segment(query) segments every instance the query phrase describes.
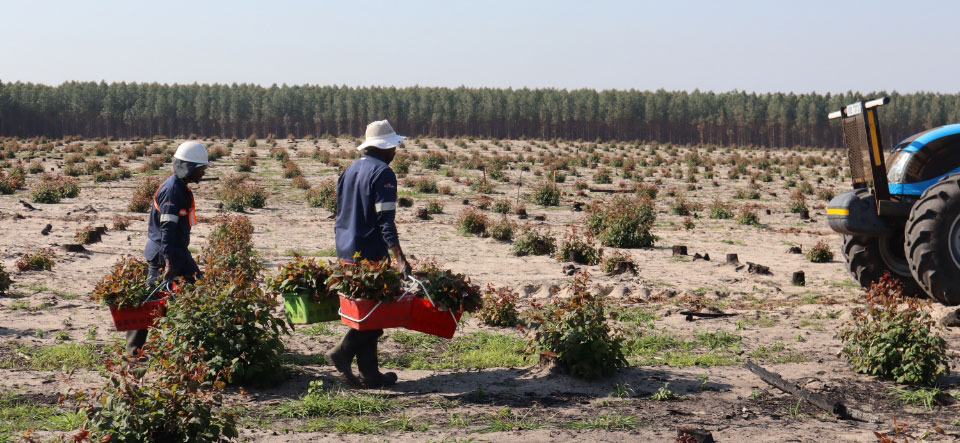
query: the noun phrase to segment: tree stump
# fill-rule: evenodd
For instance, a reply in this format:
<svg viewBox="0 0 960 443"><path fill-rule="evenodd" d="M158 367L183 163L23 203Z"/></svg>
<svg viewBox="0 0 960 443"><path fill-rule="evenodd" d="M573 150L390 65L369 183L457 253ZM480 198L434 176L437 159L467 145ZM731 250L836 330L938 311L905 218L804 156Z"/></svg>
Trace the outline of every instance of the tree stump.
<svg viewBox="0 0 960 443"><path fill-rule="evenodd" d="M750 262L747 262L748 272L760 275L772 275L772 273L767 266Z"/></svg>
<svg viewBox="0 0 960 443"><path fill-rule="evenodd" d="M715 441L712 436L711 432L703 429L695 428L681 428L683 427L677 429L677 437L676 441L679 443L714 443Z"/></svg>
<svg viewBox="0 0 960 443"><path fill-rule="evenodd" d="M796 285L797 286L805 286L805 275L803 271L797 271L792 274L792 284Z"/></svg>

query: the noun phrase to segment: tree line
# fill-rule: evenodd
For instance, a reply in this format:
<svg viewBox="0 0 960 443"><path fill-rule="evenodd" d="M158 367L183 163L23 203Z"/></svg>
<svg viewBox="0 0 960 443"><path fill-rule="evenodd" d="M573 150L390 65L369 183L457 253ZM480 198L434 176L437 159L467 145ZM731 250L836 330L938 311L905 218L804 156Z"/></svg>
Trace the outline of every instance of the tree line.
<svg viewBox="0 0 960 443"><path fill-rule="evenodd" d="M676 91L455 88L420 87L270 86L248 85L66 82L58 86L0 82L0 136L74 136L119 138L188 135L231 137L322 134L362 136L366 123L386 117L400 133L413 136L452 137L631 140L685 144L748 145L767 147L802 146L830 147L843 146L839 124L827 120L827 114L857 100L891 95L892 103L881 108L881 125L886 146L923 129L960 121L960 94L920 93L818 94Z"/></svg>

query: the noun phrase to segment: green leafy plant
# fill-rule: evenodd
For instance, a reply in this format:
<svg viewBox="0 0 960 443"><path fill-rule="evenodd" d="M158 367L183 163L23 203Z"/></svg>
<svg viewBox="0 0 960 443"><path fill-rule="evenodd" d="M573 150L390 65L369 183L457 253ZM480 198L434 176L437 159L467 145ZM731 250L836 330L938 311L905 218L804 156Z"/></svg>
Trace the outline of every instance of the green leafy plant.
<svg viewBox="0 0 960 443"><path fill-rule="evenodd" d="M417 192L434 194L438 193L437 183L434 179L427 177L419 177L417 178L408 178L404 181L404 185L413 189Z"/></svg>
<svg viewBox="0 0 960 443"><path fill-rule="evenodd" d="M485 234L489 222L486 216L477 209L473 207L465 207L459 214L456 223L458 232L465 235L471 234L481 236Z"/></svg>
<svg viewBox="0 0 960 443"><path fill-rule="evenodd" d="M512 221L505 216L503 216L500 220L493 222L487 226L487 233L494 239L503 242L508 242L512 241L514 233L516 229L516 223Z"/></svg>
<svg viewBox="0 0 960 443"><path fill-rule="evenodd" d="M80 192L78 182L73 178L65 176L57 176L43 175L37 184L35 184L31 191L31 200L36 203L57 203L64 198L73 198L78 196Z"/></svg>
<svg viewBox="0 0 960 443"><path fill-rule="evenodd" d="M658 392L651 395L651 399L655 401L666 401L676 399L680 397L669 389L669 381L662 386L663 387L658 388Z"/></svg>
<svg viewBox="0 0 960 443"><path fill-rule="evenodd" d="M93 300L107 306L115 306L120 308L134 306L138 306L143 302L153 289L147 286L147 277L149 266L143 259L131 257L121 257L113 266L110 272L98 281L91 295Z"/></svg>
<svg viewBox="0 0 960 443"><path fill-rule="evenodd" d="M298 165L292 160L289 160L284 163L283 177L290 179L302 176L302 172Z"/></svg>
<svg viewBox="0 0 960 443"><path fill-rule="evenodd" d="M201 252L201 260L206 274L205 279L211 281L220 278L226 281L232 281L239 277L239 282L249 285L255 284L259 279L263 265L253 248L252 241L253 226L248 217L240 215L226 215L215 218L214 226L207 242Z"/></svg>
<svg viewBox="0 0 960 443"><path fill-rule="evenodd" d="M256 162L251 156L247 155L242 155L237 161L235 168L236 172L251 172L253 168L256 164Z"/></svg>
<svg viewBox="0 0 960 443"><path fill-rule="evenodd" d="M587 265L596 265L600 263L603 255L603 249L594 247L596 240L590 232L574 226L570 228L561 240L557 258L560 261L571 261L575 263Z"/></svg>
<svg viewBox="0 0 960 443"><path fill-rule="evenodd" d="M128 204L127 209L132 212L143 213L148 212L153 205L154 196L162 182L160 178L153 176L149 176L144 178L136 185L133 196Z"/></svg>
<svg viewBox="0 0 960 443"><path fill-rule="evenodd" d="M427 214L439 214L443 213L444 206L442 201L438 199L429 199L426 204L425 207Z"/></svg>
<svg viewBox="0 0 960 443"><path fill-rule="evenodd" d="M808 210L806 203L806 198L803 192L796 190L791 195L791 199L789 203L789 209L791 213L799 213Z"/></svg>
<svg viewBox="0 0 960 443"><path fill-rule="evenodd" d="M633 248L652 247L657 237L650 232L656 218L656 213L652 199L618 196L608 202L594 201L589 207L586 225L592 234L598 238L604 246L620 248Z"/></svg>
<svg viewBox="0 0 960 443"><path fill-rule="evenodd" d="M20 272L35 270L51 270L54 264L55 253L52 249L46 248L41 248L35 252L30 252L29 249L22 254L15 263L15 265Z"/></svg>
<svg viewBox="0 0 960 443"><path fill-rule="evenodd" d="M492 205L491 210L496 213L501 214L508 214L511 210L511 205L509 201L505 199L497 199Z"/></svg>
<svg viewBox="0 0 960 443"><path fill-rule="evenodd" d="M253 250L251 238L253 228L248 218L243 216L225 216L219 218L201 255L205 273L194 285L182 285L176 303L168 304L166 316L158 320L157 339L164 349L164 358L176 360L193 350L201 350L203 362L208 368L208 377L212 379L220 373L230 382L265 381L270 380L280 373L280 355L284 348L281 336L290 332L284 319L276 315L278 303L276 297L264 293L257 285L262 265Z"/></svg>
<svg viewBox="0 0 960 443"><path fill-rule="evenodd" d="M730 219L734 217L728 205L720 199L716 198L711 204L708 209L709 213L709 217L712 219Z"/></svg>
<svg viewBox="0 0 960 443"><path fill-rule="evenodd" d="M855 311L850 321L844 326L839 335L843 343L842 353L855 371L894 379L899 383L931 386L936 384L939 376L950 373L949 360L946 353L946 341L935 332L936 325L929 313L924 308L924 302L916 298L903 296L899 281L886 273L866 291L866 308Z"/></svg>
<svg viewBox="0 0 960 443"><path fill-rule="evenodd" d="M657 197L659 190L655 185L640 182L642 183L636 183L635 190L638 196L642 198L645 197L653 200Z"/></svg>
<svg viewBox="0 0 960 443"><path fill-rule="evenodd" d="M125 360L104 362L109 381L101 388L75 394L78 408L86 418L85 428L89 429L91 440L127 443L187 441L205 443L231 440L238 438L236 414L226 406L221 392L225 384L218 377L207 377L210 370L203 361L201 349L171 355L150 341L147 346L151 355L163 355L149 364L146 370L134 367Z"/></svg>
<svg viewBox="0 0 960 443"><path fill-rule="evenodd" d="M354 263L347 263L340 261L330 263L331 274L326 281L327 289L350 299L364 299L382 301L393 301L394 297L399 296L403 287L400 274L391 268L388 259L377 261L361 260Z"/></svg>
<svg viewBox="0 0 960 443"><path fill-rule="evenodd" d="M420 158L420 162L422 166L426 169L438 170L446 161L446 157L441 153L433 152L425 155Z"/></svg>
<svg viewBox="0 0 960 443"><path fill-rule="evenodd" d="M224 183L216 193L216 197L222 201L225 209L229 211L242 212L248 207L253 208L261 208L265 205L267 196L265 187L247 181L248 177L244 175L236 175L224 177Z"/></svg>
<svg viewBox="0 0 960 443"><path fill-rule="evenodd" d="M592 293L588 288L589 276L586 272L578 272L571 284L572 296L556 305L538 309L531 319L537 326L530 344L554 357L575 376L588 379L594 379L611 375L620 368L628 366L623 351L624 339L611 331L605 311L605 301L602 295Z"/></svg>
<svg viewBox="0 0 960 443"><path fill-rule="evenodd" d="M307 191L306 198L309 207L321 207L331 212L336 212L336 184L331 180L326 180Z"/></svg>
<svg viewBox="0 0 960 443"><path fill-rule="evenodd" d="M329 268L321 262L317 262L314 258L306 259L298 255L294 255L294 259L283 265L278 265L277 274L266 279L266 286L272 294L277 295L286 293L291 294L299 294L308 296L313 300L318 302L325 299L339 297L336 293L328 290L325 283L330 274Z"/></svg>
<svg viewBox="0 0 960 443"><path fill-rule="evenodd" d="M532 199L533 202L542 206L555 206L559 205L560 194L560 190L555 184L544 181L539 183L533 188Z"/></svg>
<svg viewBox="0 0 960 443"><path fill-rule="evenodd" d="M6 272L4 268L2 263L0 263L0 297L8 296L8 292L12 284L12 280L8 272Z"/></svg>
<svg viewBox="0 0 960 443"><path fill-rule="evenodd" d="M819 240L815 246L806 252L806 258L813 263L824 263L832 261L834 257L834 255L828 243L823 240Z"/></svg>
<svg viewBox="0 0 960 443"><path fill-rule="evenodd" d="M539 255L552 255L556 249L556 240L546 232L543 232L538 229L528 225L523 228L523 232L514 242L512 250L513 254L518 256Z"/></svg>
<svg viewBox="0 0 960 443"><path fill-rule="evenodd" d="M196 285L182 285L175 303L168 303L166 316L158 320L156 339L166 347L162 358L177 360L197 349L202 351L201 359L208 368L207 375L211 380L221 374L230 382L262 382L272 380L282 373L280 356L284 348L281 336L289 333L289 326L283 318L277 315L276 309L279 303L276 298L267 294L247 280L244 274L232 272L229 268L209 269Z"/></svg>
<svg viewBox="0 0 960 443"><path fill-rule="evenodd" d="M686 199L683 195L677 194L674 199L670 206L671 212L676 215L685 216L689 216L691 213L691 205Z"/></svg>
<svg viewBox="0 0 960 443"><path fill-rule="evenodd" d="M451 271L440 269L436 262L432 260L420 262L414 273L415 277L421 281L435 304L443 310L473 312L479 309L483 302L479 287L471 284L469 279L461 274L455 274Z"/></svg>
<svg viewBox="0 0 960 443"><path fill-rule="evenodd" d="M483 323L489 326L511 327L520 324L520 315L516 305L520 297L510 288L505 286L500 288L496 288L488 283L483 299L482 307L476 314L478 319Z"/></svg>
<svg viewBox="0 0 960 443"><path fill-rule="evenodd" d="M740 211L737 217L738 223L742 225L761 226L760 220L754 208L750 206L743 206Z"/></svg>

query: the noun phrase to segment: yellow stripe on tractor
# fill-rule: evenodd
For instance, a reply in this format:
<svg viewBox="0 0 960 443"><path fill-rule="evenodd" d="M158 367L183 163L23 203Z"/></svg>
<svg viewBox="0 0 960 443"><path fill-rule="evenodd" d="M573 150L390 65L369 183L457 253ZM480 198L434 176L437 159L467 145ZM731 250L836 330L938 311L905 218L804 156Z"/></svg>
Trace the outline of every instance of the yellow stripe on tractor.
<svg viewBox="0 0 960 443"><path fill-rule="evenodd" d="M847 216L849 215L849 211L848 209L836 208L828 208L827 210L827 214L828 216L832 215L837 216Z"/></svg>
<svg viewBox="0 0 960 443"><path fill-rule="evenodd" d="M876 122L874 116L875 109L867 109L867 119L871 135L871 143L873 151L873 161L875 166L880 166L882 161L879 145L879 140L877 134Z"/></svg>

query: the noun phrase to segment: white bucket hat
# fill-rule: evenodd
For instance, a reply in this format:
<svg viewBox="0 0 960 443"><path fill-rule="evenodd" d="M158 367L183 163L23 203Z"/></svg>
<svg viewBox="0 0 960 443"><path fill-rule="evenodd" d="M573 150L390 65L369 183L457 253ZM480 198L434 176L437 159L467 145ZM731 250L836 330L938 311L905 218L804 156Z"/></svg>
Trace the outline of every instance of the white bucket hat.
<svg viewBox="0 0 960 443"><path fill-rule="evenodd" d="M371 123L367 125L365 135L365 141L356 148L362 150L370 146L374 146L380 149L391 149L403 142L406 137L397 135L393 128L387 120L379 120Z"/></svg>

